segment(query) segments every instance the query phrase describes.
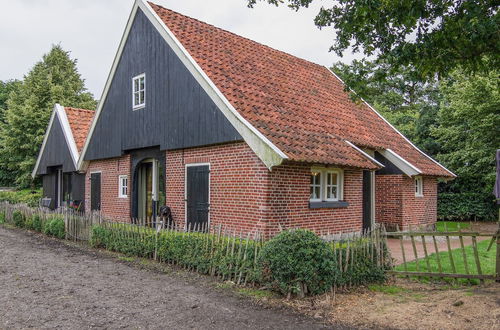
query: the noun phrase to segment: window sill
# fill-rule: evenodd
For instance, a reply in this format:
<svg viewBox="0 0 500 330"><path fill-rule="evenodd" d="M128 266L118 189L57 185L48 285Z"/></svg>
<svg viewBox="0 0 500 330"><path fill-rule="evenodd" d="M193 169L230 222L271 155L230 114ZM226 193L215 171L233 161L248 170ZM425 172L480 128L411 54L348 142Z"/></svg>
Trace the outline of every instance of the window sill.
<svg viewBox="0 0 500 330"><path fill-rule="evenodd" d="M141 105L133 106L132 110L134 111L143 109L145 108L145 104L143 104Z"/></svg>
<svg viewBox="0 0 500 330"><path fill-rule="evenodd" d="M416 194L415 197L420 198L424 197L424 195L422 194Z"/></svg>
<svg viewBox="0 0 500 330"><path fill-rule="evenodd" d="M349 203L345 201L315 201L313 202L309 202L309 207L310 209L329 208L345 208L349 206Z"/></svg>

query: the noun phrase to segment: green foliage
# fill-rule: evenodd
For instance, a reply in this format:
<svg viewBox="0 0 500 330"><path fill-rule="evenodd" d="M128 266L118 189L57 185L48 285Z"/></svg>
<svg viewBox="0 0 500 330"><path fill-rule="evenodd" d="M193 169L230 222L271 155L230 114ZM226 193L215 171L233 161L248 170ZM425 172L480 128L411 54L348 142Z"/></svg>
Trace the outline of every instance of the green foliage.
<svg viewBox="0 0 500 330"><path fill-rule="evenodd" d="M6 221L6 216L4 211L3 211L1 212L0 213L0 224L4 224Z"/></svg>
<svg viewBox="0 0 500 330"><path fill-rule="evenodd" d="M327 244L311 231L303 230L283 231L265 244L260 257L260 262L263 268L264 280L283 293L305 293L304 284L308 292L315 294L320 294L331 288L338 277L339 273L333 251Z"/></svg>
<svg viewBox="0 0 500 330"><path fill-rule="evenodd" d="M468 193L440 193L438 196L438 220L465 220L496 221L497 213L494 196L483 193L476 193L472 192Z"/></svg>
<svg viewBox="0 0 500 330"><path fill-rule="evenodd" d="M42 232L43 227L42 220L42 219L39 214L34 214L32 217L31 222L32 220L32 229L38 232Z"/></svg>
<svg viewBox="0 0 500 330"><path fill-rule="evenodd" d="M457 174L457 178L443 187L442 192L463 194L454 200L457 210L453 212L453 204L445 202L451 201L449 196L442 197L441 216L450 218L459 215L470 217L475 216L486 219L493 217L494 199L492 193L495 180L495 156L496 150L500 145L500 117L499 113L500 105L500 82L498 78L498 70L493 70L488 74L467 76L461 71L454 72L449 82L441 85L443 100L438 116L439 125L431 130L433 135L442 147L440 152L437 156L438 160ZM471 205L467 205L468 196L463 193L475 193L480 194L470 200Z"/></svg>
<svg viewBox="0 0 500 330"><path fill-rule="evenodd" d="M15 226L22 228L25 226L25 217L23 213L21 211L17 210L12 213L13 222Z"/></svg>
<svg viewBox="0 0 500 330"><path fill-rule="evenodd" d="M443 76L460 66L470 71L488 70L490 66L498 67L500 60L498 53L500 49L500 40L498 32L500 28L500 19L498 11L498 2L492 1L407 0L399 1L375 0L369 1L349 0L332 1L330 5L322 6L314 21L319 28L332 27L336 33L335 42L331 49L340 56L347 50L363 53L367 56L376 56L379 63L388 63L393 68L397 69L411 64L417 69L418 77L433 79L436 74ZM314 0L261 0L276 5L286 2L294 10L309 6ZM258 0L246 0L251 8ZM493 58L492 63L487 62L486 57Z"/></svg>
<svg viewBox="0 0 500 330"><path fill-rule="evenodd" d="M214 234L200 233L187 233L171 231L161 231L156 242L154 229L147 228L124 224L105 224L92 227L91 246L103 248L133 256L152 258L157 243L157 256L160 261L173 262L184 267L194 269L205 274L210 270L214 273L224 276L234 276L240 273L250 281L256 281L260 275L260 270L256 268L254 263L256 251L260 248L260 242L236 238L218 237ZM231 249L235 253L228 253Z"/></svg>
<svg viewBox="0 0 500 330"><path fill-rule="evenodd" d="M410 66L402 68L398 72L391 71L389 65L382 65L364 60L355 60L349 65L338 62L331 68L344 82L347 88L354 90L357 94L351 94L355 102L359 96L364 99L386 118L393 125L414 143L432 156L439 151L439 146L430 135L430 129L437 125L436 116L440 106L441 96L437 80L431 80L425 83L421 82L414 68Z"/></svg>
<svg viewBox="0 0 500 330"><path fill-rule="evenodd" d="M5 173L9 173L11 180L21 187L27 187L31 182L31 175L45 133L54 104L58 103L69 106L93 109L96 103L91 94L86 91L84 84L76 68L76 60L70 59L69 54L58 45L52 47L49 53L43 56L42 60L34 65L32 69L25 77L21 85L10 93L7 102L7 109L5 113L5 123L1 124L0 137L0 167Z"/></svg>
<svg viewBox="0 0 500 330"><path fill-rule="evenodd" d="M39 201L42 196L42 189L35 190L27 189L22 190L8 191L0 191L0 201L6 201L12 204L26 204L31 207L36 207L39 205Z"/></svg>
<svg viewBox="0 0 500 330"><path fill-rule="evenodd" d="M455 231L462 230L470 230L470 223L466 222L448 221L438 221L436 224L436 231L443 232Z"/></svg>
<svg viewBox="0 0 500 330"><path fill-rule="evenodd" d="M48 218L46 222L44 223L42 232L47 235L53 236L60 239L64 239L65 237L65 228L64 219L60 216L53 216L49 218Z"/></svg>

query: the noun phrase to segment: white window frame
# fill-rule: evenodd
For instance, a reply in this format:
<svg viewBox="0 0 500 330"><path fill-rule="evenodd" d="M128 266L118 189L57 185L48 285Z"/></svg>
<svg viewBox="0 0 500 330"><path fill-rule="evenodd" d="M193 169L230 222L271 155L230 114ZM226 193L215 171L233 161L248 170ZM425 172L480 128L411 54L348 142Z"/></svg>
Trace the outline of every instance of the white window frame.
<svg viewBox="0 0 500 330"><path fill-rule="evenodd" d="M343 182L342 177L343 177L342 172L342 171L338 169L333 169L335 170L326 170L324 175L325 185L324 192L325 190L324 200L327 201L337 201L341 200L341 194ZM329 186L328 181L328 174L336 174L337 176L337 181L336 183L331 185L332 186L336 186L337 188L337 197L335 198L328 198L328 190Z"/></svg>
<svg viewBox="0 0 500 330"><path fill-rule="evenodd" d="M132 78L132 100L133 110L137 110L145 107L146 101L146 77L145 72L141 74L136 76ZM137 105L135 102L135 97L136 93L139 93L139 102ZM140 79L144 79L144 87L141 91L140 86ZM135 91L135 81L139 79L139 85L138 83L139 89ZM140 94L142 92L144 93L144 97L141 103Z"/></svg>
<svg viewBox="0 0 500 330"><path fill-rule="evenodd" d="M322 190L323 173L321 170L315 169L311 169L311 176L315 176L314 173L318 173L320 176L320 178L319 183L310 183L309 186L311 192L311 190L311 188L316 187L319 185L320 196L317 198L312 198L310 197L310 201L313 202L318 202L322 201ZM311 196L311 194L310 192L310 196Z"/></svg>
<svg viewBox="0 0 500 330"><path fill-rule="evenodd" d="M423 197L423 178L420 176L416 176L415 179L414 183L415 185L415 196L418 197Z"/></svg>
<svg viewBox="0 0 500 330"><path fill-rule="evenodd" d="M128 198L128 188L129 184L128 179L128 175L119 175L118 180L118 188L119 186L118 197L121 198ZM124 179L126 182L126 184L124 184Z"/></svg>
<svg viewBox="0 0 500 330"><path fill-rule="evenodd" d="M334 202L343 200L344 182L344 170L337 168L324 168L313 167L311 170L311 175L314 173L321 173L320 182L320 197L316 199L310 198L310 202ZM328 174L337 174L337 198L327 198L328 181ZM312 185L309 183L309 189L311 190Z"/></svg>

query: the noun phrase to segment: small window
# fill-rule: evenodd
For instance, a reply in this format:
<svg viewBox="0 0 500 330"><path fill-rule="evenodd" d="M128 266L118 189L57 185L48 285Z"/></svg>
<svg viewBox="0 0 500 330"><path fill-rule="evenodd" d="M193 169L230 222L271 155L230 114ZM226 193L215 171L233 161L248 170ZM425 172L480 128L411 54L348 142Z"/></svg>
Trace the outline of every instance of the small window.
<svg viewBox="0 0 500 330"><path fill-rule="evenodd" d="M338 199L339 178L339 174L336 172L327 172L326 181L326 198L324 198L328 201L337 201Z"/></svg>
<svg viewBox="0 0 500 330"><path fill-rule="evenodd" d="M333 201L339 201L343 198L342 194L343 188L343 171L339 169L315 168L311 169L310 190L310 202Z"/></svg>
<svg viewBox="0 0 500 330"><path fill-rule="evenodd" d="M317 171L313 171L311 172L310 191L310 200L313 201L320 201L321 199L321 172Z"/></svg>
<svg viewBox="0 0 500 330"><path fill-rule="evenodd" d="M423 195L423 182L422 177L415 177L415 196L420 197L424 196Z"/></svg>
<svg viewBox="0 0 500 330"><path fill-rule="evenodd" d="M133 99L133 109L139 109L144 107L145 105L145 75L144 73L142 74L137 76L132 79L132 83Z"/></svg>
<svg viewBox="0 0 500 330"><path fill-rule="evenodd" d="M120 175L119 178L119 196L120 198L124 198L128 197L128 176L126 175Z"/></svg>

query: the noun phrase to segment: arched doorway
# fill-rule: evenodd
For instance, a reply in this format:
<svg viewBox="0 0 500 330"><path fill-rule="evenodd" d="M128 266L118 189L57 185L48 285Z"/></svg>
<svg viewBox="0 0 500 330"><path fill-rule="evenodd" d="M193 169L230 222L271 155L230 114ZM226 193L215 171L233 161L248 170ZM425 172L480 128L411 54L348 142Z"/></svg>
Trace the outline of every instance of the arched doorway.
<svg viewBox="0 0 500 330"><path fill-rule="evenodd" d="M165 204L165 193L164 168L157 158L146 158L139 162L135 167L133 185L133 197L133 216L141 221L145 221L149 223L154 223L160 206Z"/></svg>

